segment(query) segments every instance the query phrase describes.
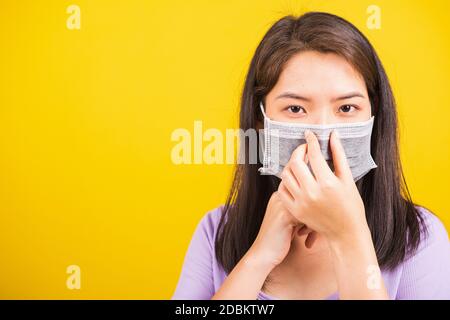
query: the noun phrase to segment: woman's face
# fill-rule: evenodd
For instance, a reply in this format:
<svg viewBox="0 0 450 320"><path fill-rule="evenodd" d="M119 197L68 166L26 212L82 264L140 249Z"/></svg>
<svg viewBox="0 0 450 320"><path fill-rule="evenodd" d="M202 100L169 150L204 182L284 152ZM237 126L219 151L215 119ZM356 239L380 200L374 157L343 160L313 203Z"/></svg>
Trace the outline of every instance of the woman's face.
<svg viewBox="0 0 450 320"><path fill-rule="evenodd" d="M371 116L371 107L364 79L345 59L335 54L329 53L325 54L314 51L305 51L293 56L286 64L276 84L266 97L265 110L268 117L273 120L287 122L296 122L312 124L328 124L358 122L369 120Z"/></svg>

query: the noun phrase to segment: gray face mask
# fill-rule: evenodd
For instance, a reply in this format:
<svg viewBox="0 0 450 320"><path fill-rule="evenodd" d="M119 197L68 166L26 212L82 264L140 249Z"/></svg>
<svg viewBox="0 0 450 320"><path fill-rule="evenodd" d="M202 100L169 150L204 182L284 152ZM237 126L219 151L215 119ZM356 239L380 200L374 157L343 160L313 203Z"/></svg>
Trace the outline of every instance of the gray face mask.
<svg viewBox="0 0 450 320"><path fill-rule="evenodd" d="M294 150L300 145L306 143L304 132L308 129L314 133L318 139L321 151L330 169L334 172L331 150L329 150L329 140L331 132L335 129L338 131L341 143L344 149L350 169L352 173L354 181L357 181L371 170L377 167L370 153L370 145L374 116L365 122L343 123L324 125L309 124L286 122L280 122L269 119L265 114L263 105L261 101L260 107L264 117L264 132L260 141L260 147L263 154L263 167L259 168L261 174L280 176L282 171L288 162ZM313 172L309 163L308 164L309 169Z"/></svg>

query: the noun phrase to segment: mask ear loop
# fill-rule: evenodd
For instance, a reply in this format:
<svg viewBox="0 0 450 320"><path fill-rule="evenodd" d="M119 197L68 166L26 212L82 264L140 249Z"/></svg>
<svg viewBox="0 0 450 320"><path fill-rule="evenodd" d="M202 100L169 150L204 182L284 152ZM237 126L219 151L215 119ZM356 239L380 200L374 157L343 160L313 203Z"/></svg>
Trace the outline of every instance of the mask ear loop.
<svg viewBox="0 0 450 320"><path fill-rule="evenodd" d="M260 105L260 108L264 118L268 118L267 117L265 113L264 108L262 101L261 100L259 107Z"/></svg>
<svg viewBox="0 0 450 320"><path fill-rule="evenodd" d="M268 119L265 113L264 108L262 101L261 101L259 105L264 118L264 147L263 162L263 166L258 169L258 170L261 174L266 175L274 174L274 171L269 167L270 151L271 153L270 143L269 124Z"/></svg>

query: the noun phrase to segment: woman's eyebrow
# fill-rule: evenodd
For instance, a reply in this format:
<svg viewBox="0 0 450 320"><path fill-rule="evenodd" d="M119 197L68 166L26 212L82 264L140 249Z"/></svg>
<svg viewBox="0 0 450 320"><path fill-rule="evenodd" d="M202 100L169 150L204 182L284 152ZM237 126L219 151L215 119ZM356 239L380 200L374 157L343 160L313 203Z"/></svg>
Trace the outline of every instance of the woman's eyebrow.
<svg viewBox="0 0 450 320"><path fill-rule="evenodd" d="M290 92L286 92L277 96L275 99L286 98L301 100L309 102L311 99L307 97L302 96L298 94ZM362 93L358 92L351 92L332 99L333 102L352 98L357 97L365 98L365 97Z"/></svg>
<svg viewBox="0 0 450 320"><path fill-rule="evenodd" d="M286 92L277 96L275 99L286 98L296 99L299 100L309 101L312 100L308 98L291 92Z"/></svg>
<svg viewBox="0 0 450 320"><path fill-rule="evenodd" d="M365 97L362 93L356 92L351 92L344 95L337 97L332 100L333 102L341 100L343 100L352 98L357 97L365 98Z"/></svg>

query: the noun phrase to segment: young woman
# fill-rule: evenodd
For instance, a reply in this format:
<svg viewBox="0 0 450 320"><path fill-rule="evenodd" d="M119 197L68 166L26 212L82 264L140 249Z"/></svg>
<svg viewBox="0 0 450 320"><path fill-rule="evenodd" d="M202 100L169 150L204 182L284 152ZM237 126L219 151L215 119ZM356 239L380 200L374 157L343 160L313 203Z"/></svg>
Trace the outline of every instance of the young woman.
<svg viewBox="0 0 450 320"><path fill-rule="evenodd" d="M355 181L342 141L334 129L329 136L329 146L332 156L332 167L325 161L318 138L312 131L305 131L306 142L295 149L280 176L260 174L261 163L238 165L231 190L225 205L207 213L197 226L186 255L181 275L172 299L450 299L450 249L447 232L439 219L428 210L412 201L403 175L399 156L396 107L388 79L376 52L364 35L352 24L337 16L325 13L311 12L297 18L290 16L282 18L271 27L257 48L249 68L242 97L239 127L244 130L262 128L265 124L263 114L274 122L289 124L299 123L313 126L352 125L374 120L370 141L370 152L376 165Z"/></svg>

